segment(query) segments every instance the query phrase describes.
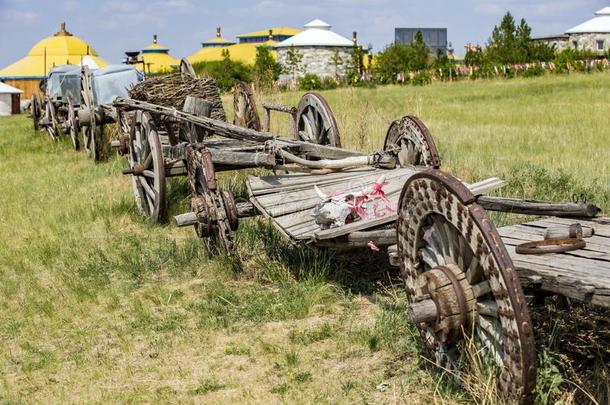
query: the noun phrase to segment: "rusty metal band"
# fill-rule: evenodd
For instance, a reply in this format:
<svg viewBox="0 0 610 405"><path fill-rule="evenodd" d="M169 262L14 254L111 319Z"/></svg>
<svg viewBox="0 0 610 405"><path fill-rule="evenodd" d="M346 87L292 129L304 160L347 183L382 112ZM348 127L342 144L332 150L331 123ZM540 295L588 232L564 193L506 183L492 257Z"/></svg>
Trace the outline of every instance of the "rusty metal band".
<svg viewBox="0 0 610 405"><path fill-rule="evenodd" d="M586 247L586 243L583 239L571 238L566 239L546 240L523 243L516 247L517 254L532 255L550 253L562 253L582 249Z"/></svg>

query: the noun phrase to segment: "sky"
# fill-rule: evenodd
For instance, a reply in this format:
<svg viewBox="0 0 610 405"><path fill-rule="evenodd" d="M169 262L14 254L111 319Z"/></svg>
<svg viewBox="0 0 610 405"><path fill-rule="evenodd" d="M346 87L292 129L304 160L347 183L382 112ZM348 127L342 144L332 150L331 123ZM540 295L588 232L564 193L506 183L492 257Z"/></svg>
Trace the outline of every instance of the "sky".
<svg viewBox="0 0 610 405"><path fill-rule="evenodd" d="M190 55L198 49L202 41L214 37L216 26L221 26L224 37L232 39L238 34L279 26L301 27L315 18L320 18L333 26L332 30L350 39L352 31L357 31L360 44L372 44L375 53L394 40L394 27L448 27L448 38L458 54L464 54L464 45L469 42L485 44L493 28L508 10L518 19L525 18L532 27L534 35L558 34L592 17L595 11L610 5L610 0L460 0L456 1L424 0L219 0L212 1L182 0L48 0L0 0L0 68L10 64L23 57L36 42L57 32L62 21L67 22L67 30L89 42L100 56L113 63L120 63L126 51L138 50L152 42L152 35L157 32L160 43L170 48L170 53L177 58Z"/></svg>

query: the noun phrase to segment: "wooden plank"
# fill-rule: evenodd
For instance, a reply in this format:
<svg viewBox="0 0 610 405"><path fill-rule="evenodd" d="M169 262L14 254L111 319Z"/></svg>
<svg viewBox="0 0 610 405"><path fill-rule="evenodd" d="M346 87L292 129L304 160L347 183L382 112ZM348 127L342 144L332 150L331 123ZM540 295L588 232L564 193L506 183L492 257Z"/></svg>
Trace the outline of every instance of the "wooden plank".
<svg viewBox="0 0 610 405"><path fill-rule="evenodd" d="M508 237L518 239L524 241L521 243L544 240L543 239L544 228L536 228L523 225L499 228L498 231L502 238ZM584 239L587 245L583 250L587 250L610 254L610 244L605 244L606 238L602 238L595 236Z"/></svg>
<svg viewBox="0 0 610 405"><path fill-rule="evenodd" d="M299 211L310 210L322 201L312 186L304 190L300 190L283 193L277 193L256 197L261 205L267 210L272 217L280 216ZM388 198L393 197L393 203L397 201L407 175L406 173L398 172L389 174L386 179L389 182L384 186L384 190ZM358 179L357 184L345 187L344 192L349 193L353 193L358 192L371 184L373 180L368 182L363 179ZM331 185L319 187L323 192L328 193L337 190Z"/></svg>
<svg viewBox="0 0 610 405"><path fill-rule="evenodd" d="M572 219L562 218L553 217L539 221L535 221L532 223L539 224L548 224L548 226L563 225L568 226L573 223L580 223L581 225L590 227L594 228L597 236L601 236L606 238L610 238L610 225L605 222L603 218L597 219L595 221L589 220L585 220L580 218L576 219Z"/></svg>
<svg viewBox="0 0 610 405"><path fill-rule="evenodd" d="M585 248L563 253L565 255L570 256L587 258L595 260L610 261L610 253L607 251L602 251L593 249L589 249ZM502 237L502 239L506 245L517 246L528 241L509 237ZM587 247L591 246L588 243Z"/></svg>
<svg viewBox="0 0 610 405"><path fill-rule="evenodd" d="M339 227L326 230L321 230L314 233L315 240L328 240L354 232L373 228L393 222L397 221L397 214L394 213L385 217L359 221Z"/></svg>
<svg viewBox="0 0 610 405"><path fill-rule="evenodd" d="M326 184L330 182L338 182L347 179L360 176L367 176L373 173L380 173L385 171L366 168L364 169L355 169L322 175L308 174L292 174L272 176L265 176L261 177L249 176L248 181L253 195L259 195L283 191L304 187L313 186L313 184Z"/></svg>
<svg viewBox="0 0 610 405"><path fill-rule="evenodd" d="M591 204L557 203L552 203L534 200L523 200L503 197L484 196L477 198L477 202L487 210L505 212L528 215L542 215L566 217L593 217L599 212L599 208Z"/></svg>

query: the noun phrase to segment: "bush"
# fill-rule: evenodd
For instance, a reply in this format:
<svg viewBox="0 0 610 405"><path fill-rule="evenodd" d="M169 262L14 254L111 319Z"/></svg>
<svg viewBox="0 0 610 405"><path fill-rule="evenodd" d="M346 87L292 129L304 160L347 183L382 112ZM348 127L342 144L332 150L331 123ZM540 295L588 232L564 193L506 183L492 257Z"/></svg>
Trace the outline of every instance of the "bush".
<svg viewBox="0 0 610 405"><path fill-rule="evenodd" d="M522 73L522 76L527 78L530 77L534 77L543 76L545 73L545 69L541 67L541 66L537 64L534 64L530 66Z"/></svg>
<svg viewBox="0 0 610 405"><path fill-rule="evenodd" d="M432 80L432 78L429 72L427 71L421 71L416 74L410 79L410 83L417 86L421 86L431 84Z"/></svg>
<svg viewBox="0 0 610 405"><path fill-rule="evenodd" d="M338 80L332 77L324 77L321 81L321 88L325 90L330 90L335 89L340 86L339 85Z"/></svg>
<svg viewBox="0 0 610 405"><path fill-rule="evenodd" d="M280 64L272 57L269 46L258 46L256 52L256 57L253 69L253 75L257 85L261 88L268 88L272 86L274 82L278 79L282 69Z"/></svg>
<svg viewBox="0 0 610 405"><path fill-rule="evenodd" d="M299 90L305 91L318 90L322 90L322 82L317 75L311 73L307 73L302 77L298 79L298 84Z"/></svg>
<svg viewBox="0 0 610 405"><path fill-rule="evenodd" d="M208 76L215 79L220 90L224 92L230 91L235 85L237 81L252 82L252 72L250 67L241 62L230 60L227 56L223 61L214 61L198 62L192 65L197 75Z"/></svg>

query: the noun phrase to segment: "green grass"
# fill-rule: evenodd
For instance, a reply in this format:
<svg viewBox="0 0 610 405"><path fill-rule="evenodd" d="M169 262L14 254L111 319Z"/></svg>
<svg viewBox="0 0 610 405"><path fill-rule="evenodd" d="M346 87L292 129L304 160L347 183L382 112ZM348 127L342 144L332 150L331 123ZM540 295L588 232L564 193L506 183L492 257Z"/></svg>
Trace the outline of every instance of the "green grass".
<svg viewBox="0 0 610 405"><path fill-rule="evenodd" d="M120 175L124 162L119 156L96 166L83 153L73 153L67 139L52 145L42 133L34 133L26 116L0 118L0 329L0 399L4 402L260 402L316 403L393 402L426 403L433 397L439 402L462 403L472 401L468 394L441 383L425 361L416 330L404 317L405 301L399 285L371 282L367 274L328 252L290 246L264 220L243 220L236 237L239 248L237 258L209 254L191 230L148 224L139 217L132 198L129 179ZM437 140L447 170L468 181L498 175L512 184L501 192L506 195L565 200L576 194L601 205L607 214L610 207L609 133L610 77L606 74L507 81L443 84L420 88L343 89L324 93L337 116L345 147L372 150L381 148L385 131L392 120L409 113L421 116ZM188 200L186 183L183 179L170 182L170 214L186 211ZM244 173L222 175L221 183L244 197ZM300 93L270 94L265 99L295 104ZM276 114L272 128L286 133L289 122Z"/></svg>

